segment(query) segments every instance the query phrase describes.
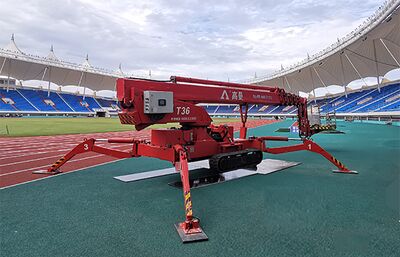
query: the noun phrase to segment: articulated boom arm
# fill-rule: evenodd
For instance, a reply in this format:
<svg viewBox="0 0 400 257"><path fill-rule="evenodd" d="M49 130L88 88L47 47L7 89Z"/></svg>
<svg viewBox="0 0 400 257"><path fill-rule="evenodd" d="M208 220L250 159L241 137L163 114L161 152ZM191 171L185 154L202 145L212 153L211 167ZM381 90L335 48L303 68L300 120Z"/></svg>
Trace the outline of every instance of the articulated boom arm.
<svg viewBox="0 0 400 257"><path fill-rule="evenodd" d="M210 126L211 119L206 111L201 107L195 104L203 103L239 104L243 123L246 123L248 106L250 104L297 106L298 110L300 137L310 137L313 133L309 125L307 114L307 100L299 96L290 93L286 93L283 89L278 88L214 81L198 79L178 77L171 77L170 82L164 82L135 79L117 79L117 96L123 111L119 114L122 124L133 124L139 130L154 124L161 124L177 122L184 126ZM145 97L151 95L149 99ZM155 96L155 93L160 96Z"/></svg>
<svg viewBox="0 0 400 257"><path fill-rule="evenodd" d="M138 131L154 124L180 123L181 128L159 129L152 129L150 139L141 140L133 138L86 139L57 161L46 171L42 171L38 173L54 174L60 172L59 168L76 155L88 152L94 152L122 159L145 156L168 161L175 165L176 171L180 173L182 182L185 211L185 220L175 225L178 232L184 242L206 240L207 238L200 226L200 221L193 214L189 178L188 162L198 160L209 159L210 168L212 172L221 173L237 169L255 167L263 160L263 153L276 154L298 151L310 151L321 155L338 168L337 172L351 174L357 173L352 171L313 141L308 138L317 131L310 129L307 113L307 99L285 92L284 89L178 77L172 77L170 81L164 82L139 79L117 79L117 94L122 110L119 115L122 124L133 124ZM275 136L255 137L247 137L246 123L249 104L277 105L296 106L298 110L298 120L301 139ZM238 104L242 123L240 130L240 138L234 138L233 126L211 124L211 118L204 108L197 105L199 103ZM96 142L115 144L128 144L132 146L129 151L123 151L96 145ZM288 141L291 140L302 141L298 144L276 147L268 147L268 141Z"/></svg>

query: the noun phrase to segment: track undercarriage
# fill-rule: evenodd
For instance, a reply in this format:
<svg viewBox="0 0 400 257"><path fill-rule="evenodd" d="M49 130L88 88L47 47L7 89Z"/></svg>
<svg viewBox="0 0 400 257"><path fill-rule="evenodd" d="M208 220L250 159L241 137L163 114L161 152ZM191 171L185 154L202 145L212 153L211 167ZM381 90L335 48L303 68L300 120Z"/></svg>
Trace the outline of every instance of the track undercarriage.
<svg viewBox="0 0 400 257"><path fill-rule="evenodd" d="M263 160L263 155L261 151L256 149L248 149L244 150L235 152L218 154L213 156L209 159L210 169L216 172L220 173L237 169L244 168L254 168Z"/></svg>

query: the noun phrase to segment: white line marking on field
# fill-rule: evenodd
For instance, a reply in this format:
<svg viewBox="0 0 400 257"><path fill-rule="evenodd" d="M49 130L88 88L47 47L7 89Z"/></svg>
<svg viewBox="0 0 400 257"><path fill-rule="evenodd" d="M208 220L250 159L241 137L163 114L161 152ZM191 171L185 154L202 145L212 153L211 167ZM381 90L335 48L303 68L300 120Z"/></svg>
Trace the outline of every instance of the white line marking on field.
<svg viewBox="0 0 400 257"><path fill-rule="evenodd" d="M14 187L20 185L27 184L32 182L39 181L45 179L52 178L58 176L64 175L70 173L71 173L82 170L92 168L94 167L103 165L120 161L125 159L116 159L118 160L113 160L108 162L97 164L90 166L85 167L70 171L57 174L51 176L47 176L40 178L28 181L23 182L21 183L15 184L0 188L0 190L1 190Z"/></svg>
<svg viewBox="0 0 400 257"><path fill-rule="evenodd" d="M0 174L0 178L1 177L5 176L19 173L32 170L44 168L48 167L53 164L52 163L45 165L42 166L29 168L21 170L10 172L2 174ZM85 157L73 160L68 161L67 163L75 162L78 161L93 158L103 156L108 156L106 155L100 154L96 154L96 155ZM116 147L112 149L119 148L120 147Z"/></svg>
<svg viewBox="0 0 400 257"><path fill-rule="evenodd" d="M16 158L33 155L44 154L62 151L64 151L67 153L68 151L74 149L72 148L64 148L66 149L55 150L43 152L39 152L28 154L13 156L2 158L0 158L0 160L2 160L12 158ZM57 155L55 156L49 156L40 158L24 160L25 161L11 162L13 163L0 164L0 168L1 167L12 165L29 162L36 161L44 159L51 158L59 157L61 155ZM97 144L97 146L106 146L103 144ZM114 147L108 147L111 148L116 148Z"/></svg>
<svg viewBox="0 0 400 257"><path fill-rule="evenodd" d="M50 176L47 176L40 178L24 182L0 188L0 190L1 190L14 187L20 185L27 184L32 182L39 181L45 179L53 178L54 177L63 175L74 172L87 169L94 167L103 165L123 160L125 159L118 159L116 160L115 160L89 166L82 168L61 173ZM263 126L271 124L269 123L267 124L259 124L253 128ZM43 166L39 167L36 167L37 169L45 167L49 167L47 166ZM149 136L147 132L146 138L143 139L149 139ZM72 160L68 162L76 161L78 160ZM135 139L138 138L135 134ZM237 129L234 131L236 132L239 130ZM95 136L99 136L99 134L98 134ZM99 155L102 156L106 156L104 155ZM91 156L94 157L98 157L96 156ZM118 132L116 133L120 133L122 132ZM30 169L34 169L36 168L32 168Z"/></svg>
<svg viewBox="0 0 400 257"><path fill-rule="evenodd" d="M6 153L20 153L22 152L24 154L13 155L15 154L3 155L1 156L4 158L0 158L0 160L2 160L10 158L17 158L26 156L42 154L55 152L64 151L66 152L73 149L72 145L74 147L80 143L75 143L77 144L73 144L67 145L69 144L56 145L59 147L49 148L29 149L28 149L21 151L15 150L17 151L9 152ZM111 144L103 143L96 143L97 146L104 146L104 147L109 145ZM72 147L61 149L59 149L60 146L64 146L63 147L67 146L71 146ZM47 151L37 152L33 152L31 151L36 151L39 150L49 150ZM54 150L57 149L59 150ZM26 154L24 153L27 152Z"/></svg>
<svg viewBox="0 0 400 257"><path fill-rule="evenodd" d="M51 156L45 157L40 158L32 159L21 161L9 163L0 165L0 167L3 167L12 165L16 165L29 162L33 162L47 159L51 158L55 158L61 156L59 155L55 155Z"/></svg>

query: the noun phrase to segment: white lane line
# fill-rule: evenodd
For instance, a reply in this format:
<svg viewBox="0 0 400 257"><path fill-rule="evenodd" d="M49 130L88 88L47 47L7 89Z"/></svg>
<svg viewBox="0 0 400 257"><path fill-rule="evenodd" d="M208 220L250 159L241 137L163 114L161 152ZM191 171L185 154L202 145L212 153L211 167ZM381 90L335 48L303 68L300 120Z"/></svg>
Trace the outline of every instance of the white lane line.
<svg viewBox="0 0 400 257"><path fill-rule="evenodd" d="M27 171L29 171L44 168L48 168L50 164L49 165L45 165L37 167L30 168L16 171L3 174L0 174L0 177L11 175ZM75 159L76 160L71 160L67 163L70 163L83 160L89 159L101 156L102 155L95 155L93 156L86 157Z"/></svg>
<svg viewBox="0 0 400 257"><path fill-rule="evenodd" d="M22 144L17 144L9 145L9 147L3 147L5 146L0 143L0 144L2 147L0 153L5 152L7 153L8 151L6 150L11 150L16 149L21 150L26 149L30 149L33 147L38 147L53 146L71 144L77 144L83 142L83 137L81 140L65 141L65 140L53 142L39 142L34 144L27 142L21 142L25 146L21 147L20 145ZM140 140L150 138L146 136L138 136L133 138ZM123 137L126 138L132 138L130 137Z"/></svg>
<svg viewBox="0 0 400 257"><path fill-rule="evenodd" d="M71 139L67 139L47 140L36 140L32 141L28 140L21 141L11 142L7 144L1 144L1 141L0 143L3 147L5 146L9 148L17 146L22 144L25 145L29 145L33 146L40 145L47 145L65 143L70 143L81 142L87 137L80 137L78 138Z"/></svg>
<svg viewBox="0 0 400 257"><path fill-rule="evenodd" d="M29 148L19 149L19 147L15 148L17 150L11 151L7 151L3 154L2 155L0 151L1 156L11 156L11 155L11 154L18 153L28 153L34 151L50 150L48 151L50 152L54 149L59 149L61 145L63 147L67 146L71 146L70 147L78 145L78 143L74 144L61 144L55 145L51 147L32 148ZM16 155L12 155L13 157L14 156Z"/></svg>
<svg viewBox="0 0 400 257"><path fill-rule="evenodd" d="M52 156L44 157L40 158L32 159L21 161L9 163L0 165L0 167L4 167L14 165L16 165L29 162L34 162L47 159L52 158L60 157L60 155L54 155Z"/></svg>
<svg viewBox="0 0 400 257"><path fill-rule="evenodd" d="M95 137L93 137L85 135L81 135L77 136L68 138L67 137L57 138L46 139L42 138L38 138L15 140L4 141L0 141L1 146L7 146L15 144L19 144L23 143L24 144L28 143L31 144L39 144L45 142L49 143L64 142L68 141L72 142L79 141L83 141L83 139L88 138L86 139L93 138L102 138L104 137L109 138L114 136L102 135L98 135ZM142 134L136 134L131 136L125 135L120 136L118 137L126 138L130 138L139 136L145 136L150 134L146 134L140 133Z"/></svg>
<svg viewBox="0 0 400 257"><path fill-rule="evenodd" d="M3 157L8 156L12 157L14 153L28 153L34 151L50 150L57 149L61 146L65 147L66 146L75 146L83 142L84 141L79 141L79 142L68 144L66 144L62 142L55 144L51 145L51 147L46 147L49 145L44 144L43 147L39 148L31 148L30 146L22 147L16 147L14 151L5 151L4 154L1 150L0 153L0 155ZM105 143L101 142L100 143L96 143L96 145L102 146L110 143L104 142ZM135 139L140 140L146 139L148 138L137 138ZM0 160L2 159L1 157Z"/></svg>
<svg viewBox="0 0 400 257"><path fill-rule="evenodd" d="M45 154L55 152L63 152L63 151L67 152L67 151L72 149L70 148L65 148L67 149L52 150L51 152L47 151L31 153L26 154L14 155L9 156L2 158L0 158L0 162L1 161L8 159L19 158L30 156Z"/></svg>
<svg viewBox="0 0 400 257"><path fill-rule="evenodd" d="M66 146L70 146L72 147L61 149L58 148L60 147L48 148L29 149L21 151L6 152L10 154L5 154L1 155L2 157L0 160L8 159L13 158L17 158L27 156L43 154L55 152L64 151L66 152L72 150L73 148L74 147L78 145L80 143L75 143L77 144L73 144L67 145L69 144L57 145L60 146L64 147ZM105 143L98 143L95 145L100 146L107 147L111 144ZM40 150L46 150L48 151L36 152L31 152L33 151L37 151ZM18 154L16 155L11 153L21 153L23 154Z"/></svg>
<svg viewBox="0 0 400 257"><path fill-rule="evenodd" d="M7 144L2 144L0 141L1 146L6 149L13 148L22 144L25 145L35 146L38 145L46 145L60 143L67 143L78 142L79 140L80 139L77 139L73 140L61 140L53 141L45 140L25 141L11 142ZM83 141L83 137L81 140Z"/></svg>
<svg viewBox="0 0 400 257"><path fill-rule="evenodd" d="M149 136L151 132L147 131L139 131L141 132L135 131L134 130L132 134L123 133L119 132L111 133L87 134L64 135L50 136L44 137L40 136L36 137L26 137L10 138L6 140L0 140L0 144L6 145L4 144L9 143L24 143L29 142L33 143L37 141L43 142L44 141L53 142L51 141L57 142L69 140L83 140L83 138L93 138L108 137L112 137L116 136L129 138L139 136ZM129 131L127 132L131 132L133 131Z"/></svg>
<svg viewBox="0 0 400 257"><path fill-rule="evenodd" d="M42 166L29 168L21 170L11 172L2 174L0 174L0 178L1 177L5 176L19 173L27 171L39 169L43 168L47 168L52 164L47 164ZM100 154L96 154L96 155L80 158L73 160L68 161L67 164L73 162L79 161L82 160L89 159L102 156L108 156L106 155Z"/></svg>
<svg viewBox="0 0 400 257"><path fill-rule="evenodd" d="M15 184L0 188L0 190L1 190L14 187L20 185L27 184L33 182L38 181L55 177L71 173L78 171L87 169L99 166L110 163L112 163L123 160L124 159L116 159L118 160L113 160L108 162L97 164L90 166L85 167L74 170L68 171L69 172L64 172L50 176L46 176L41 178L36 179L27 181L21 183Z"/></svg>
<svg viewBox="0 0 400 257"><path fill-rule="evenodd" d="M51 150L49 151L35 152L31 152L15 155L3 155L2 154L3 158L0 158L0 161L8 159L17 158L22 158L22 157L38 155L51 153L54 152L67 152L73 149L72 147L61 149L57 148L51 149L44 149L47 150ZM106 145L95 144L98 146L103 146L105 147ZM78 145L76 144L72 145L74 146ZM42 150L40 149L34 149L37 150ZM65 146L64 144L63 146ZM18 152L17 150L16 152Z"/></svg>
<svg viewBox="0 0 400 257"><path fill-rule="evenodd" d="M11 188L17 186L26 184L38 181L55 177L78 171L87 169L98 166L123 160L125 159L118 159L116 160L115 160L94 165L85 167L70 171L57 174L51 176L47 176L40 178L24 182L8 186L0 188L0 190ZM265 125L269 125L270 123L266 124L260 124L254 127L264 126ZM47 166L42 166L45 167L49 167ZM235 132L237 132L236 130ZM39 166L38 168L40 168Z"/></svg>
<svg viewBox="0 0 400 257"><path fill-rule="evenodd" d="M58 145L62 145L69 144L67 145L76 144L80 142L83 142L83 139L82 141L70 142L66 142L50 143L46 143L42 142L39 144L31 145L33 144L25 143L21 144L13 146L14 147L3 148L2 146L1 151L6 153L10 151L11 150L18 150L33 149L47 147L53 147Z"/></svg>
<svg viewBox="0 0 400 257"><path fill-rule="evenodd" d="M33 162L34 162L51 158L61 158L62 156L58 154L58 155L49 156L40 158L32 159L21 161L9 163L0 165L0 167L4 167L12 165L17 165L22 163ZM116 146L114 147L109 147L109 149L114 149L119 147L123 147L121 146Z"/></svg>

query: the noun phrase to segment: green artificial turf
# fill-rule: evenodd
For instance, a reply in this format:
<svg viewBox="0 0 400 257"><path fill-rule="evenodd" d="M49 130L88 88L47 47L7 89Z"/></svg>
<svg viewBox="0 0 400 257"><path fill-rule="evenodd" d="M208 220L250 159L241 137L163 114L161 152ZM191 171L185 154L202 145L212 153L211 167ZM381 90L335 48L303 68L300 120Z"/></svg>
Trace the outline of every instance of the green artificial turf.
<svg viewBox="0 0 400 257"><path fill-rule="evenodd" d="M71 134L118 131L125 131L132 130L132 126L126 125L121 125L121 124L118 118L0 118L0 136L37 136L48 135Z"/></svg>
<svg viewBox="0 0 400 257"><path fill-rule="evenodd" d="M129 159L1 190L0 194L1 214L0 255L9 257L84 256L273 256L400 256L399 183L400 128L391 126L349 123L339 123L339 129L347 133L338 135L315 135L314 140L350 168L359 171L358 175L335 174L330 171L335 167L315 153L300 152L267 157L301 162L304 164L282 171L267 175L257 175L225 183L192 190L194 214L201 218L201 224L210 241L183 245L172 224L184 219L182 191L166 184L179 178L179 174L131 183L124 183L112 178L115 176L169 167L169 163L148 158ZM289 126L292 120L249 130L251 135L283 135L272 132L280 127ZM278 145L277 141L270 145Z"/></svg>
<svg viewBox="0 0 400 257"><path fill-rule="evenodd" d="M0 137L3 136L19 137L24 136L43 136L52 135L75 134L104 132L131 131L134 127L131 125L122 125L118 118L50 118L52 117L44 118L33 117L35 118L0 118ZM215 123L238 121L238 119L215 119ZM170 127L175 124L163 124L161 125L154 125L150 128L155 128Z"/></svg>

